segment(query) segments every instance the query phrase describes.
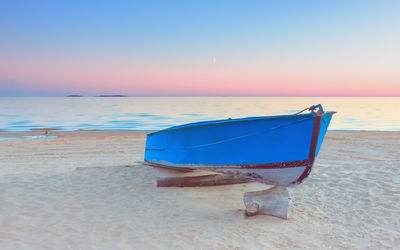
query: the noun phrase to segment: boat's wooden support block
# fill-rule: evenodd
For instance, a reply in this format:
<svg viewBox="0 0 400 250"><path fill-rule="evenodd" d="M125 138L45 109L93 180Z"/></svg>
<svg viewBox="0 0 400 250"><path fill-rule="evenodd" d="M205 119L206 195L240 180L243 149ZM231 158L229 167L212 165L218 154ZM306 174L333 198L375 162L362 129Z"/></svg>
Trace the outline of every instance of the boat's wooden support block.
<svg viewBox="0 0 400 250"><path fill-rule="evenodd" d="M288 210L291 200L287 188L277 186L272 188L265 190L253 192L246 192L243 198L246 208L246 212L245 212L247 216L252 216L260 214L269 215L285 219L289 218L288 217Z"/></svg>
<svg viewBox="0 0 400 250"><path fill-rule="evenodd" d="M191 176L181 177L175 177L157 178L157 187L185 187L208 186L225 185L252 182L249 179L237 176L231 175L212 174L212 175Z"/></svg>

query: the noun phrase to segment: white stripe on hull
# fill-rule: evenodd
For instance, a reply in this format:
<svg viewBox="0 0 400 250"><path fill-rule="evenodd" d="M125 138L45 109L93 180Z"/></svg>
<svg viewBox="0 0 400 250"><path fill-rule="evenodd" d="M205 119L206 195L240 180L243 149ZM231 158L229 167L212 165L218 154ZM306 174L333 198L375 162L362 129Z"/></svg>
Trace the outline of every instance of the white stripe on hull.
<svg viewBox="0 0 400 250"><path fill-rule="evenodd" d="M284 186L286 187L291 185L298 180L305 170L306 166L293 167L271 168L246 168L243 166L236 165L226 166L211 165L183 164L172 164L168 162L164 161L160 161L156 163L147 162L147 164L155 166L161 166L184 170L197 169L207 170L219 173L237 175L253 180L257 182L264 183L270 185Z"/></svg>
<svg viewBox="0 0 400 250"><path fill-rule="evenodd" d="M271 185L284 186L290 186L294 181L298 180L305 170L306 166L286 168L275 168L271 169L259 168L260 169L254 168L250 169L240 168L230 168L227 166L225 167L200 167L200 168L209 170L220 173L236 175L242 176L253 180L259 182Z"/></svg>

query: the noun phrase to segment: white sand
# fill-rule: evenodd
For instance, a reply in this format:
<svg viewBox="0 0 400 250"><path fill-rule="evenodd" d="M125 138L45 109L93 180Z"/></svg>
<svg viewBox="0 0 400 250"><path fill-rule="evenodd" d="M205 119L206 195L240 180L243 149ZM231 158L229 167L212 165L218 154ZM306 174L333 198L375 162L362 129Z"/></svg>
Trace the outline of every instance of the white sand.
<svg viewBox="0 0 400 250"><path fill-rule="evenodd" d="M50 132L62 136L56 139L10 141L0 141L0 249L140 249L185 249L189 248L214 249L269 249L273 248L286 249L301 248L310 249L341 248L399 249L400 243L400 132L329 132L310 176L303 184L289 189L293 201L289 220L266 216L244 217L244 205L242 199L244 192L265 189L265 185L254 183L212 187L190 188L156 188L155 181L158 176L180 174L142 165L137 162L143 160L145 132L95 132Z"/></svg>

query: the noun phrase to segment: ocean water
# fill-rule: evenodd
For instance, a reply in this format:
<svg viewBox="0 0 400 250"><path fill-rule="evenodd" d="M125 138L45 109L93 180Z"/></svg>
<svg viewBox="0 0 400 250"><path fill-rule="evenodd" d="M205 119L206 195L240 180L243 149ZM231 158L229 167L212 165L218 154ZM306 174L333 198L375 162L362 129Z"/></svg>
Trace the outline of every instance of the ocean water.
<svg viewBox="0 0 400 250"><path fill-rule="evenodd" d="M72 98L63 97L47 98L20 98L0 98L0 131L5 132L21 132L44 128L53 128L70 131L81 129L112 130L159 130L172 126L192 122L208 120L284 114L292 114L312 105L321 103L326 111L337 111L328 130L361 130L384 131L400 131L400 97L385 98L357 97L120 97L108 98L94 97Z"/></svg>

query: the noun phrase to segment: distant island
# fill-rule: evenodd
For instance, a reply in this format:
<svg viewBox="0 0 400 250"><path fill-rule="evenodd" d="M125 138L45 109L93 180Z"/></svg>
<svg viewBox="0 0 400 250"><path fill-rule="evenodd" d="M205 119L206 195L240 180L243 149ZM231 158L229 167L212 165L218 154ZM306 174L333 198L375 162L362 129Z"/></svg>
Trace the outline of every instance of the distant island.
<svg viewBox="0 0 400 250"><path fill-rule="evenodd" d="M93 96L96 97L129 97L125 95L95 95L97 96ZM74 94L70 95L65 96L67 97L84 97L81 95L77 94Z"/></svg>
<svg viewBox="0 0 400 250"><path fill-rule="evenodd" d="M129 96L123 95L98 95L95 97L127 97Z"/></svg>

